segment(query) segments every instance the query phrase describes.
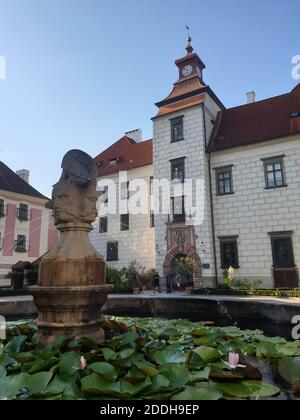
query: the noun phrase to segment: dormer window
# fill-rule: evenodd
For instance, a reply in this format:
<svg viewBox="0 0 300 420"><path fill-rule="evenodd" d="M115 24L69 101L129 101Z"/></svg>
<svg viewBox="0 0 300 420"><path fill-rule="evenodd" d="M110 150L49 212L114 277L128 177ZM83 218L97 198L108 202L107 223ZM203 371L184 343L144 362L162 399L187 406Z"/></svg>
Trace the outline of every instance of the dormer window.
<svg viewBox="0 0 300 420"><path fill-rule="evenodd" d="M110 165L117 165L119 163L120 159L121 158L118 157L110 159Z"/></svg>
<svg viewBox="0 0 300 420"><path fill-rule="evenodd" d="M299 132L300 130L300 112L293 112L290 114L291 134L295 134Z"/></svg>

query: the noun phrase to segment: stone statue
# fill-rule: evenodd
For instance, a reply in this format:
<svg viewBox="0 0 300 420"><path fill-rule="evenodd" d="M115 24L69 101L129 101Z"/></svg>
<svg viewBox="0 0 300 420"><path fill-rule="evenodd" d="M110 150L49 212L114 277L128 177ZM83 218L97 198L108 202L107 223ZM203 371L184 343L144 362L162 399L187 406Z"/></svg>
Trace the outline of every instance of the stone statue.
<svg viewBox="0 0 300 420"><path fill-rule="evenodd" d="M65 155L62 164L63 171L60 179L53 189L52 198L46 207L53 209L55 224L60 233L58 240L51 250L43 258L40 265L38 286L31 288L39 314L37 322L39 329L41 343L48 343L60 335L71 334L78 337L87 336L97 341L103 340L104 334L100 327L101 311L111 287L105 284L106 266L102 256L93 247L89 239L89 232L93 229L92 224L97 216L96 204L100 194L97 190L97 174L95 162L92 157L79 150L72 150Z"/></svg>
<svg viewBox="0 0 300 420"><path fill-rule="evenodd" d="M72 150L66 154L63 160L62 165L63 172L59 181L53 188L52 199L48 204L47 208L53 209L53 215L57 226L67 223L85 223L89 224L95 221L97 214L96 204L99 197L100 193L96 191L97 182L96 177L96 166L94 161L90 156L83 152L78 150Z"/></svg>

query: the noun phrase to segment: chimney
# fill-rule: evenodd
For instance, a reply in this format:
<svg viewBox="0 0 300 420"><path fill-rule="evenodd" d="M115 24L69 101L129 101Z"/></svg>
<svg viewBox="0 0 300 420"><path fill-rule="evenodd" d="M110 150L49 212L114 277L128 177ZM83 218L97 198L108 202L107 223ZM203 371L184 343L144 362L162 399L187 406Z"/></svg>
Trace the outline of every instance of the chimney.
<svg viewBox="0 0 300 420"><path fill-rule="evenodd" d="M253 91L249 92L246 93L247 98L247 102L248 104L253 103L257 102L256 101L256 93Z"/></svg>
<svg viewBox="0 0 300 420"><path fill-rule="evenodd" d="M138 143L143 141L142 132L142 130L140 129L135 129L137 130L129 131L124 134L133 140Z"/></svg>
<svg viewBox="0 0 300 420"><path fill-rule="evenodd" d="M23 169L22 170L16 171L16 174L21 178L27 183L29 183L29 178L30 174L29 170Z"/></svg>

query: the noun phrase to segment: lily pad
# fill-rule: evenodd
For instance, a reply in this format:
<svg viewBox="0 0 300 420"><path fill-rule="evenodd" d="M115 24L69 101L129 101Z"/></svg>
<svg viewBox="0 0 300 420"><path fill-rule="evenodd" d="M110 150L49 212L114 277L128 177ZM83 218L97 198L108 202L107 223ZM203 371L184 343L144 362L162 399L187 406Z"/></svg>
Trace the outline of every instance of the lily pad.
<svg viewBox="0 0 300 420"><path fill-rule="evenodd" d="M218 392L208 387L200 386L202 387L188 387L182 392L173 396L171 400L192 401L214 401L222 399L222 395Z"/></svg>

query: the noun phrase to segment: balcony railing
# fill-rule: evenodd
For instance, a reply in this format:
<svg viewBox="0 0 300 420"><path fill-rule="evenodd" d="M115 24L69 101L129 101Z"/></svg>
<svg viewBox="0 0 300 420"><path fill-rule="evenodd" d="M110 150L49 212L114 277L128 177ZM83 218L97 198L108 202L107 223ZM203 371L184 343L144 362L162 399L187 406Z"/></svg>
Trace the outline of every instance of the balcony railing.
<svg viewBox="0 0 300 420"><path fill-rule="evenodd" d="M14 243L14 248L15 252L22 253L27 253L29 251L30 243L28 242L20 241L16 240Z"/></svg>
<svg viewBox="0 0 300 420"><path fill-rule="evenodd" d="M31 220L31 211L30 211L27 209L18 208L17 211L17 219L21 221L27 221Z"/></svg>

